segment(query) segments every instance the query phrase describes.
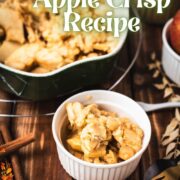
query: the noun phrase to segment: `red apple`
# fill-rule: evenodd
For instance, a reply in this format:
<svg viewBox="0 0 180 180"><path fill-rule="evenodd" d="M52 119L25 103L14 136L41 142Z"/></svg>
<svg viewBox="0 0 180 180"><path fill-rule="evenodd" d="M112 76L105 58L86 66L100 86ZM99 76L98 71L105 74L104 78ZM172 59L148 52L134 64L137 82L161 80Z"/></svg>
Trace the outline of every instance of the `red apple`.
<svg viewBox="0 0 180 180"><path fill-rule="evenodd" d="M177 14L176 14L172 23L170 27L170 41L173 48L179 55L180 53L180 10L178 10Z"/></svg>

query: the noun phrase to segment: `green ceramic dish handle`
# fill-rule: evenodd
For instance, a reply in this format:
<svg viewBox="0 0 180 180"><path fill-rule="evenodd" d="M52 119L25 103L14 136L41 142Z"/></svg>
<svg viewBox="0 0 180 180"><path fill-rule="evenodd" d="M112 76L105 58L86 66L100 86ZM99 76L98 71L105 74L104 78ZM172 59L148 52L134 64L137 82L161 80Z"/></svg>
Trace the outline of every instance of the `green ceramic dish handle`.
<svg viewBox="0 0 180 180"><path fill-rule="evenodd" d="M20 83L21 88L19 89L21 90L17 90L17 88L13 87L10 82L8 82L6 78L1 74L0 75L0 79L3 80L1 81L5 83L8 89L18 96L22 95L23 91L24 93L25 87L26 87L28 83L24 80L23 80L17 76L14 77L16 77L15 81L16 80L15 82L19 81L17 82Z"/></svg>

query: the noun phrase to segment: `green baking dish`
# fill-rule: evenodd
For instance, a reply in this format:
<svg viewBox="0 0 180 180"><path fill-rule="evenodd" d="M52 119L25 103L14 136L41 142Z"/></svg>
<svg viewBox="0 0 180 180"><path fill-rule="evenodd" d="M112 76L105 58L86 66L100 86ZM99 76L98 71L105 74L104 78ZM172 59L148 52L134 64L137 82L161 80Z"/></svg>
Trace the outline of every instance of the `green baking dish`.
<svg viewBox="0 0 180 180"><path fill-rule="evenodd" d="M77 61L52 72L44 74L36 74L20 71L12 68L0 63L0 88L1 88L22 98L36 101L39 100L44 100L58 97L64 95L68 93L86 86L95 84L100 83L106 80L113 67L115 60L115 56L120 50L125 42L128 30L121 33L118 45L112 53L105 55L93 58L82 60ZM124 17L129 18L129 9L123 9L117 10L116 8L115 13L119 17L123 16Z"/></svg>

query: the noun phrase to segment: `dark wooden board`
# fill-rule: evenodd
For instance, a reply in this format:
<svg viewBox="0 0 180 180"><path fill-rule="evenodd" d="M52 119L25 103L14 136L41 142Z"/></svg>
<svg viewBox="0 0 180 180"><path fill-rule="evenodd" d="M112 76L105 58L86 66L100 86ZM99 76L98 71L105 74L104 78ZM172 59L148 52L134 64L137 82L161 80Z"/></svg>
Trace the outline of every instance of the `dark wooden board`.
<svg viewBox="0 0 180 180"><path fill-rule="evenodd" d="M13 138L25 135L30 132L34 132L37 138L36 142L29 145L20 150L18 153L21 163L25 180L31 179L32 180L51 179L55 180L58 179L67 180L72 179L63 169L59 162L54 141L52 135L51 129L52 117L35 117L33 118L15 118L11 120L11 126L10 128ZM155 89L152 84L151 75L147 68L147 65L150 61L150 55L153 51L157 52L158 56L161 57L161 48L162 44L161 39L161 32L162 28L157 26L157 27L147 25L143 27L144 32L143 45L138 60L134 68L115 90L127 95L138 101L142 101L154 103L163 101L162 93ZM151 120L152 130L152 137L148 148L144 154L140 163L136 171L127 179L132 180L138 180L143 179L144 173L150 165L152 163L156 160L163 157L164 153L164 148L161 147L160 142L161 135L165 130L166 125L168 124L173 115L173 110L165 110L154 113L150 113L149 116ZM16 104L15 114L33 114L45 112L51 112L56 109L62 100L52 100L48 102L30 104L28 103L20 103ZM117 57L122 59L125 64L129 62L132 57L133 51L137 46L138 40L130 37L129 38L123 50L124 51L123 55ZM0 95L3 94L0 90Z"/></svg>

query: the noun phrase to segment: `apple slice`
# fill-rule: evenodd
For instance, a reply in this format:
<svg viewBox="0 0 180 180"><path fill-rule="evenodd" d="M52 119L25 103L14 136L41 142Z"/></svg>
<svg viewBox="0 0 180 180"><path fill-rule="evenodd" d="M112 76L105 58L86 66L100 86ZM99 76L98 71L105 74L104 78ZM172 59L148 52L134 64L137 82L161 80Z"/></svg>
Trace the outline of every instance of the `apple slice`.
<svg viewBox="0 0 180 180"><path fill-rule="evenodd" d="M170 27L170 41L173 48L179 55L180 53L180 10L178 10L177 14L176 14L172 23Z"/></svg>

